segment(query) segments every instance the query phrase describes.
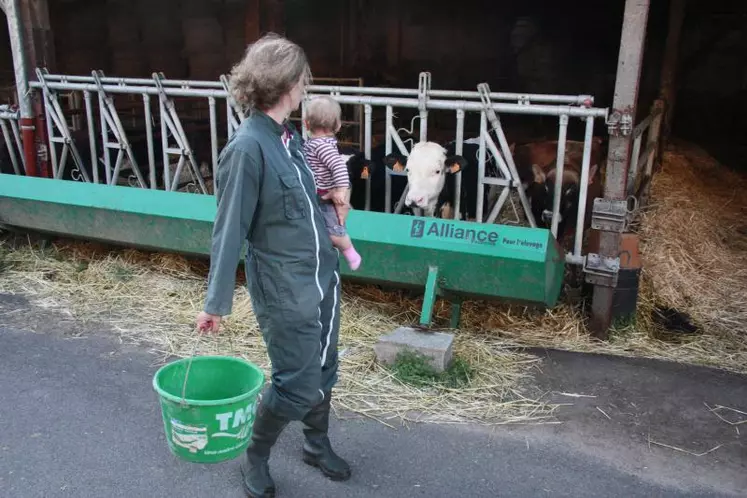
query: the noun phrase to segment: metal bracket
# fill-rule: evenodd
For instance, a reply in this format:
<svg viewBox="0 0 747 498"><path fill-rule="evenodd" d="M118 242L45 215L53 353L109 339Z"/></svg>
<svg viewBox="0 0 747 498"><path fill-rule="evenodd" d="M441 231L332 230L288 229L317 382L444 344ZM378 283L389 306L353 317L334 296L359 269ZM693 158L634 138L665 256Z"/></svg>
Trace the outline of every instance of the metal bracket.
<svg viewBox="0 0 747 498"><path fill-rule="evenodd" d="M583 271L585 275L586 282L595 285L599 285L607 287L616 287L618 280L618 274L620 266L620 257L609 258L601 256L595 253L590 253L585 256L583 267Z"/></svg>
<svg viewBox="0 0 747 498"><path fill-rule="evenodd" d="M629 199L623 200L612 200L601 198L595 198L592 213L591 228L596 230L621 233L625 231L631 220L634 212L628 209Z"/></svg>
<svg viewBox="0 0 747 498"><path fill-rule="evenodd" d="M418 102L418 108L420 112L427 112L428 95L431 89L431 72L421 72L419 75Z"/></svg>
<svg viewBox="0 0 747 498"><path fill-rule="evenodd" d="M609 135L617 137L620 136L627 136L631 134L633 130L633 116L629 111L625 110L622 111L615 109L609 117L607 121Z"/></svg>

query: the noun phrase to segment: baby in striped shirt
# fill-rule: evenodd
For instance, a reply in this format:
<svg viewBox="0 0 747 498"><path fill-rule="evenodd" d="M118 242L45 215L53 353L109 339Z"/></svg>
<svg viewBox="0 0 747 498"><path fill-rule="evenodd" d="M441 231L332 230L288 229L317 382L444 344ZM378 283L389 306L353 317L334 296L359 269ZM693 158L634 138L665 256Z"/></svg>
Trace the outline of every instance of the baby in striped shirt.
<svg viewBox="0 0 747 498"><path fill-rule="evenodd" d="M346 194L345 204L349 202L350 182L345 158L338 151L335 135L341 128L341 108L337 101L327 96L320 96L313 99L307 104L305 123L309 135L303 147L304 155L314 175L317 191L320 199L324 222L334 246L342 252L352 270L357 270L361 263L361 257L355 249L344 225L340 223L337 205L332 201L321 198L334 190L343 190Z"/></svg>

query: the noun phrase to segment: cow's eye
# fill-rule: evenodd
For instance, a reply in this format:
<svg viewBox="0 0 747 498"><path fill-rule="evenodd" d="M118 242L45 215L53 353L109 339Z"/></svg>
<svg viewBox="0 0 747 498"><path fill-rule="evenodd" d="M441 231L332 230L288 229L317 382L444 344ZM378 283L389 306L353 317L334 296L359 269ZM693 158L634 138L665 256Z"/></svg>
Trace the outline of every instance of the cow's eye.
<svg viewBox="0 0 747 498"><path fill-rule="evenodd" d="M439 170L435 170L435 174L438 175L439 175L443 172L440 169Z"/></svg>

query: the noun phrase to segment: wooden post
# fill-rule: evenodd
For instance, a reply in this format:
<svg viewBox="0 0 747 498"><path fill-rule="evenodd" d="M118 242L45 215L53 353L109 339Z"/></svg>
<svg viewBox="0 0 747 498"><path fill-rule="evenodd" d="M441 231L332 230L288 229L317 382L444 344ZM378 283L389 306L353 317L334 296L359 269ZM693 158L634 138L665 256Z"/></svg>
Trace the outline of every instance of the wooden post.
<svg viewBox="0 0 747 498"><path fill-rule="evenodd" d="M54 47L47 0L19 0L19 14L24 30L24 51L27 63L28 79L35 79L35 68L44 67L54 73L56 64ZM51 166L48 160L48 141L43 102L39 92L32 92L31 97L31 103L35 128L33 133L36 152L36 165L39 176L52 178Z"/></svg>
<svg viewBox="0 0 747 498"><path fill-rule="evenodd" d="M670 0L670 7L668 29L661 74L661 86L660 93L665 105L665 110L662 134L662 141L665 145L670 137L676 97L676 78L679 49L681 33L684 17L686 0Z"/></svg>
<svg viewBox="0 0 747 498"><path fill-rule="evenodd" d="M649 0L626 0L625 6L614 97L610 118L610 135L604 194L605 198L611 200L624 200L626 196L626 183L631 154L633 125L635 117L649 8ZM596 283L594 288L590 326L593 334L599 338L606 339L612 322L612 310L615 287L609 284ZM621 235L619 231L600 231L599 257L604 258L617 258L620 251Z"/></svg>
<svg viewBox="0 0 747 498"><path fill-rule="evenodd" d="M285 21L284 0L262 0L262 23L261 28L263 33L274 32L281 35L285 35Z"/></svg>
<svg viewBox="0 0 747 498"><path fill-rule="evenodd" d="M261 35L260 18L260 0L247 0L245 6L245 38L246 44L250 44L258 40Z"/></svg>

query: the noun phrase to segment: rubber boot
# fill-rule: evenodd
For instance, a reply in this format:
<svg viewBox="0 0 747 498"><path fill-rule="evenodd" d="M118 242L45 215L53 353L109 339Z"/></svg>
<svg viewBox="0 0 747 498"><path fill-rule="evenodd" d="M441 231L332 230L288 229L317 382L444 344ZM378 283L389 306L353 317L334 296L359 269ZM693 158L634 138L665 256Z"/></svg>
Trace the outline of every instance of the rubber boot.
<svg viewBox="0 0 747 498"><path fill-rule="evenodd" d="M308 464L317 467L329 478L336 481L341 481L349 479L351 472L348 464L332 450L328 435L330 404L330 396L325 394L325 400L308 412L302 421L305 440L303 447L303 461Z"/></svg>
<svg viewBox="0 0 747 498"><path fill-rule="evenodd" d="M289 420L274 414L260 401L253 427L253 434L249 445L246 451L246 458L242 461L241 468L244 490L250 498L271 498L275 496L275 484L269 472L268 462L271 448L276 442L279 435L289 422Z"/></svg>

